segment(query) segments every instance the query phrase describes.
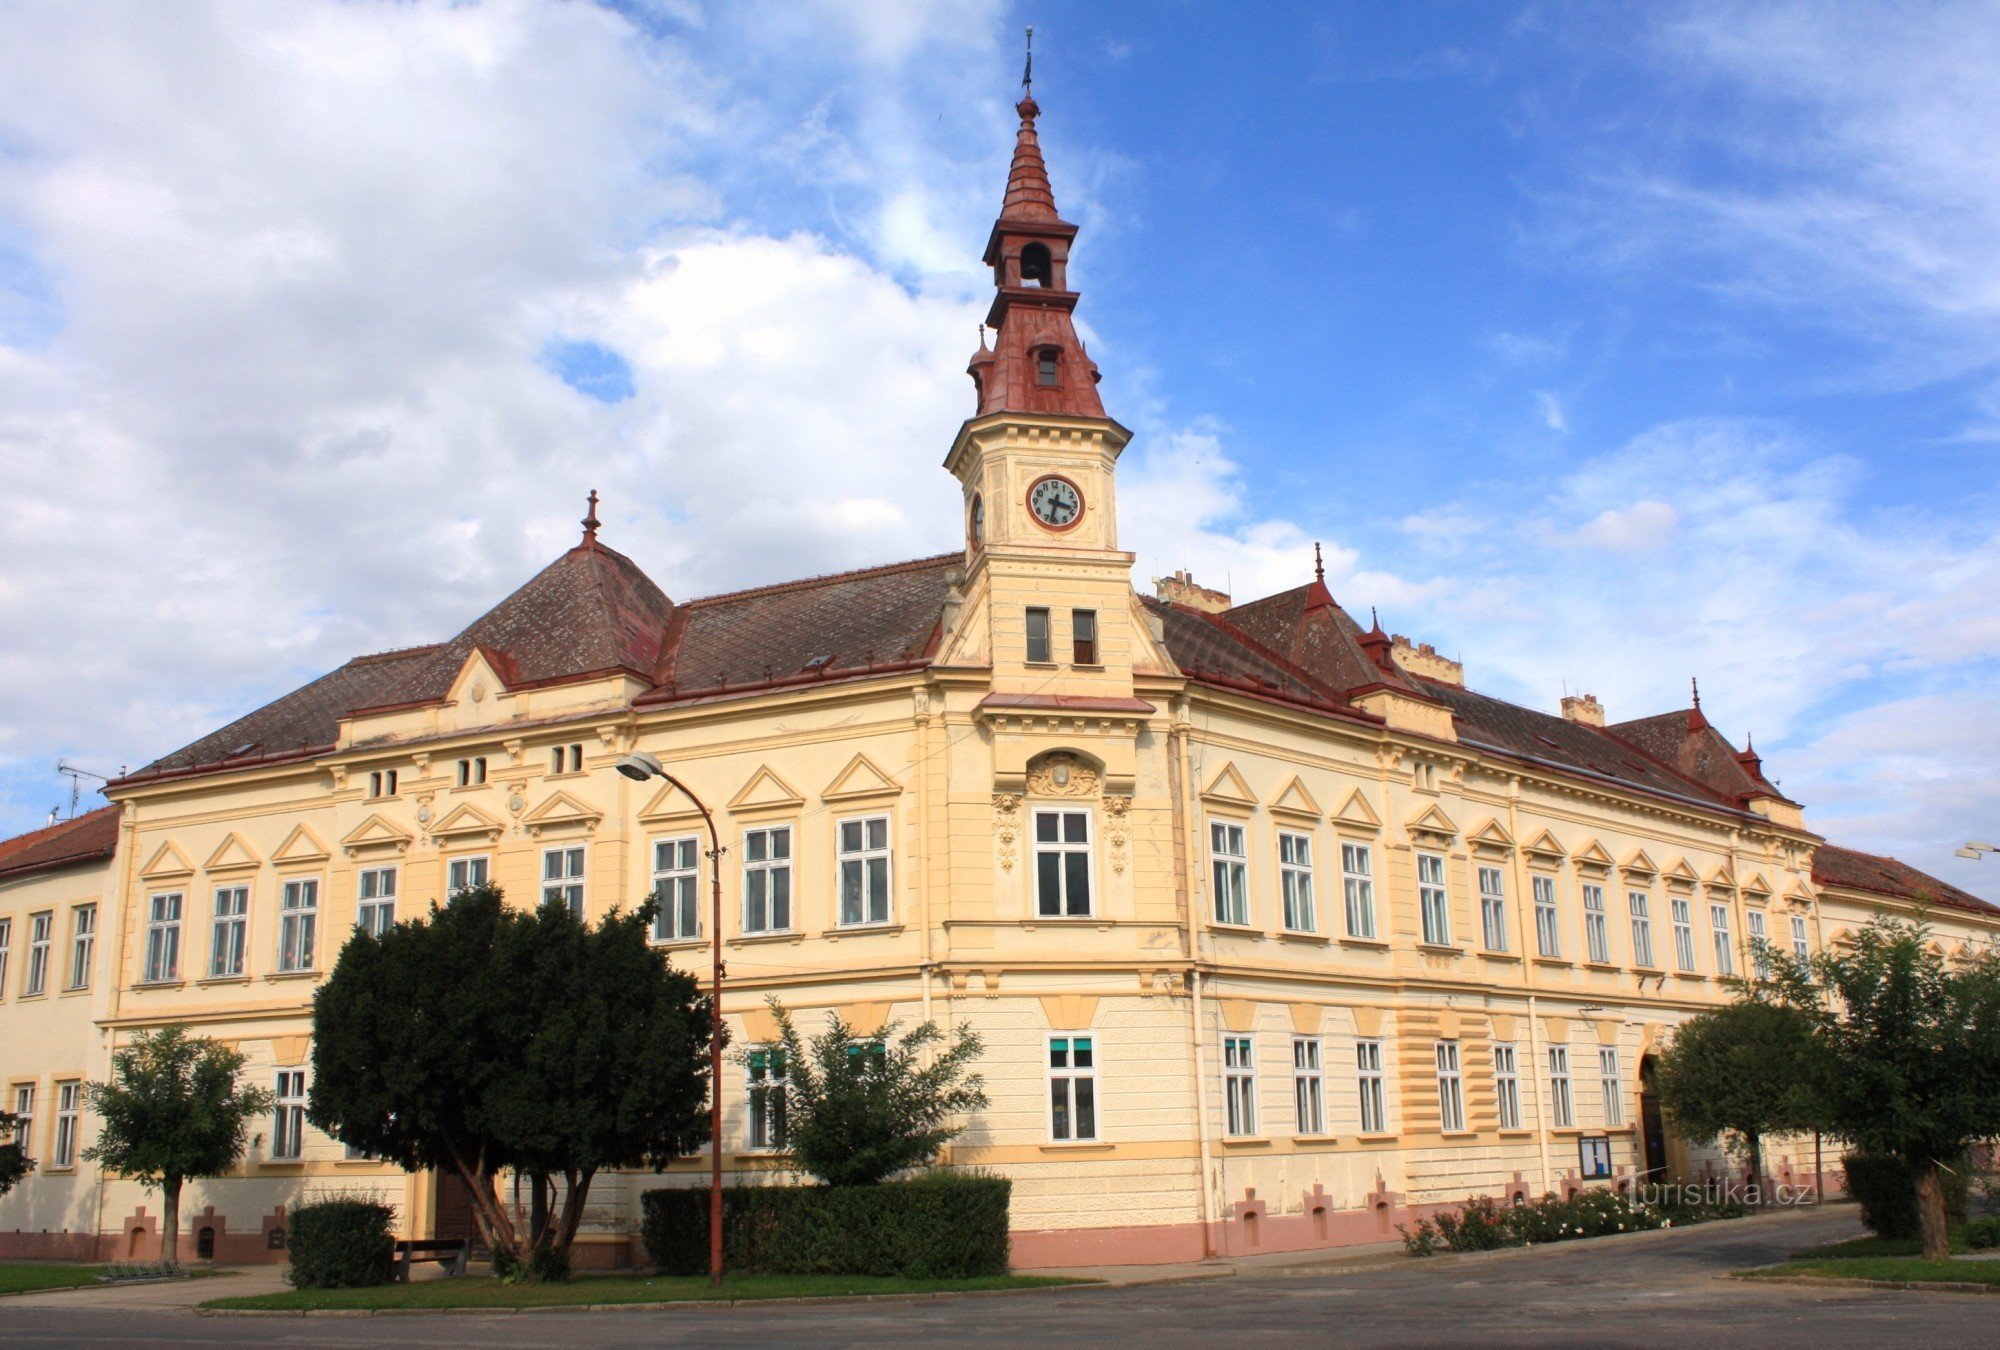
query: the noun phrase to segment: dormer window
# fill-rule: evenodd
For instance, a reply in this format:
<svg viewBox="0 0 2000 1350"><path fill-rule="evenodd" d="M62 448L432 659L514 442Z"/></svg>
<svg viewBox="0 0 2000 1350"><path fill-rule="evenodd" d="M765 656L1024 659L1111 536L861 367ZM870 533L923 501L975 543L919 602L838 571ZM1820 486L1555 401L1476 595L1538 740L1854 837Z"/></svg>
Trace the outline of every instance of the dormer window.
<svg viewBox="0 0 2000 1350"><path fill-rule="evenodd" d="M1050 347L1038 349L1036 354L1037 370L1037 384L1042 387L1055 387L1058 382L1059 355L1057 349Z"/></svg>
<svg viewBox="0 0 2000 1350"><path fill-rule="evenodd" d="M1053 269L1050 251L1044 244L1030 243L1023 248L1020 257L1020 273L1023 286L1049 287L1053 285Z"/></svg>

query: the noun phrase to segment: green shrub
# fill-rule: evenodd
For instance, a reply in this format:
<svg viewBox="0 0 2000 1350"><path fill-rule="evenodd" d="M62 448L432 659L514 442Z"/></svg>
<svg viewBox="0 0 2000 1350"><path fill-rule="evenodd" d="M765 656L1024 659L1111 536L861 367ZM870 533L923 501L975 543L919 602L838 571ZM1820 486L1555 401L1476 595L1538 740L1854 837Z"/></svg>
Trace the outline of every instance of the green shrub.
<svg viewBox="0 0 2000 1350"><path fill-rule="evenodd" d="M1563 1241L1685 1225L1717 1218L1737 1217L1747 1211L1741 1204L1705 1204L1682 1200L1669 1207L1642 1198L1636 1201L1619 1192L1601 1188L1584 1190L1565 1198L1550 1193L1533 1202L1508 1206L1490 1197L1475 1197L1456 1210L1421 1219L1411 1226L1399 1226L1407 1255L1428 1256L1445 1247L1462 1252Z"/></svg>
<svg viewBox="0 0 2000 1350"><path fill-rule="evenodd" d="M566 1283L572 1276L571 1251L566 1248L558 1248L546 1239L536 1244L525 1264L504 1247L495 1249L492 1260L493 1273L504 1283Z"/></svg>
<svg viewBox="0 0 2000 1350"><path fill-rule="evenodd" d="M1845 1158L1846 1190L1860 1205L1863 1224L1884 1239L1914 1238L1920 1235L1914 1176L1907 1161L1897 1155L1853 1153ZM1940 1170L1948 1225L1954 1229L1965 1225L1969 1210L1971 1170L1966 1159L1958 1159Z"/></svg>
<svg viewBox="0 0 2000 1350"><path fill-rule="evenodd" d="M1509 1213L1494 1198L1481 1196L1470 1200L1454 1214L1446 1213L1437 1215L1434 1220L1439 1236L1451 1249L1462 1252L1493 1249L1514 1244Z"/></svg>
<svg viewBox="0 0 2000 1350"><path fill-rule="evenodd" d="M1967 1248L1974 1250L1982 1250L2000 1247L2000 1216L1994 1216L1972 1221L1966 1225L1964 1232Z"/></svg>
<svg viewBox="0 0 2000 1350"><path fill-rule="evenodd" d="M368 1200L349 1198L324 1200L303 1205L292 1211L288 1244L288 1280L297 1288L347 1288L386 1284L392 1279L394 1243L391 1231L395 1213L389 1206Z"/></svg>
<svg viewBox="0 0 2000 1350"><path fill-rule="evenodd" d="M724 1193L725 1264L732 1271L746 1273L902 1276L913 1278L959 1278L1006 1273L1008 1266L1008 1207L1012 1184L1004 1178L938 1171L911 1180L856 1187L730 1187ZM708 1223L709 1195L705 1187L650 1190L643 1195L643 1240L650 1259L664 1274L683 1275L706 1273L709 1262Z"/></svg>

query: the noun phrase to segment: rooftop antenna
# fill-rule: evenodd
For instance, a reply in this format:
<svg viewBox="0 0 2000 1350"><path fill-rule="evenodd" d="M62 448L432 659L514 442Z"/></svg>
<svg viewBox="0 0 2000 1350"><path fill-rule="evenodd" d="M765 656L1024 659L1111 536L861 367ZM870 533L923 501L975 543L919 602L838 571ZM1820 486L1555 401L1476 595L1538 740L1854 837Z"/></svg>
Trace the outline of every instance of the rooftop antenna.
<svg viewBox="0 0 2000 1350"><path fill-rule="evenodd" d="M1030 25L1026 30L1026 58L1022 83L1024 98L1031 97L1032 73L1032 45L1033 29Z"/></svg>
<svg viewBox="0 0 2000 1350"><path fill-rule="evenodd" d="M76 816L80 799L80 790L81 780L86 777L93 779L101 783L110 781L107 776L71 764L65 760L59 760L56 767L59 773L70 780L69 806L68 815L72 820ZM55 823L55 812L51 811L51 824Z"/></svg>

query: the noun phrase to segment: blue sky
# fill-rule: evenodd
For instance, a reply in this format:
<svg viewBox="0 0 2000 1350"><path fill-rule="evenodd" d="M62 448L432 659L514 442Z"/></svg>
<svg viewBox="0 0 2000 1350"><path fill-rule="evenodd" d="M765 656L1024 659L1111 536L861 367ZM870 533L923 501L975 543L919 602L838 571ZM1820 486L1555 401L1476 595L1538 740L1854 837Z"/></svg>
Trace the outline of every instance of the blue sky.
<svg viewBox="0 0 2000 1350"><path fill-rule="evenodd" d="M604 491L605 535L678 596L951 548L958 512L939 458L971 400L963 368L982 309L978 254L1001 193L1024 24L1037 26L1036 90L1058 203L1084 229L1072 271L1110 410L1140 433L1121 470L1124 533L1145 578L1182 565L1246 598L1302 580L1318 538L1342 602L1463 657L1475 686L1551 710L1565 689L1597 692L1615 720L1682 706L1691 675L1729 735L1749 733L1817 827L2000 898L2000 864L1952 860L1962 838L1999 834L2000 447L2000 23L1988 5L1679 4L1192 5L533 3L261 6L223 1L92 17L55 3L0 14L0 638L0 829L33 826L62 795L54 758L137 765L357 652L445 637L571 542L585 489Z"/></svg>

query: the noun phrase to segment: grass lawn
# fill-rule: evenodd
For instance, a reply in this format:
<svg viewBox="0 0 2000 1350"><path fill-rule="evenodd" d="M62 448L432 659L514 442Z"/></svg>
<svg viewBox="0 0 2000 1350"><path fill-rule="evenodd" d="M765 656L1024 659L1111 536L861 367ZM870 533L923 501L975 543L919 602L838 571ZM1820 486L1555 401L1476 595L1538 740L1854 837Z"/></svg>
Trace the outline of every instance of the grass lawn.
<svg viewBox="0 0 2000 1350"><path fill-rule="evenodd" d="M50 1262L29 1262L25 1263L0 1263L0 1295L92 1285L108 1268L102 1265L69 1264Z"/></svg>
<svg viewBox="0 0 2000 1350"><path fill-rule="evenodd" d="M274 1294L215 1299L202 1304L203 1308L256 1310L506 1308L681 1301L720 1297L741 1300L1026 1289L1087 1282L1058 1277L1009 1275L963 1279L928 1280L881 1277L751 1275L727 1279L720 1292L712 1289L706 1278L633 1275L581 1276L565 1284L504 1284L490 1277L467 1276L357 1289L329 1290L291 1290Z"/></svg>
<svg viewBox="0 0 2000 1350"><path fill-rule="evenodd" d="M1925 1260L1914 1257L1882 1256L1818 1259L1797 1259L1783 1264L1744 1273L1752 1278L1780 1278L1799 1275L1813 1275L1834 1278L1908 1282L1952 1282L2000 1286L2000 1261Z"/></svg>
<svg viewBox="0 0 2000 1350"><path fill-rule="evenodd" d="M1843 1258L1916 1257L1921 1253L1920 1239L1885 1239L1870 1235L1824 1246L1807 1249L1794 1254L1792 1260L1810 1260ZM1949 1235L1950 1250L1956 1254L1968 1252L1962 1232L1953 1231Z"/></svg>

